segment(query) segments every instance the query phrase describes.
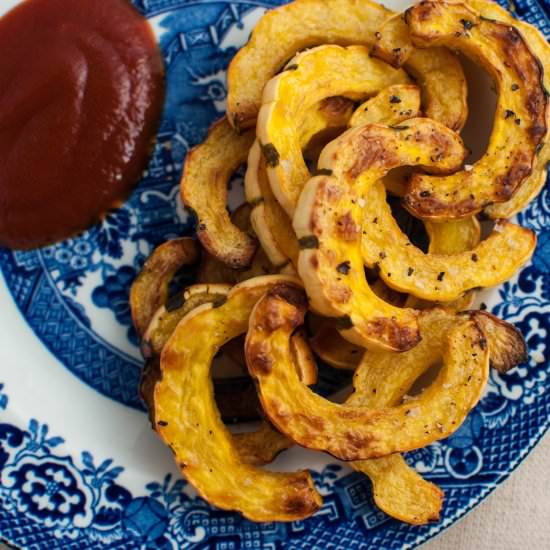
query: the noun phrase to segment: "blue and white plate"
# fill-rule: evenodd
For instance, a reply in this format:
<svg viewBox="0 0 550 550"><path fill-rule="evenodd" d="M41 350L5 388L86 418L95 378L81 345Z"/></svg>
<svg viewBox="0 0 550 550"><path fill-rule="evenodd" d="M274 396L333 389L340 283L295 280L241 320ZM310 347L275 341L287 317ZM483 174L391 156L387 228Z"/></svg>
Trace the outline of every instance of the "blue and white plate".
<svg viewBox="0 0 550 550"><path fill-rule="evenodd" d="M480 299L494 312L519 327L527 339L531 360L506 376L492 371L486 395L457 433L447 440L407 455L408 462L445 490L445 505L440 523L414 528L391 519L373 505L369 480L325 455L294 449L279 458L274 467L288 469L308 465L326 504L312 519L291 523L252 524L237 514L213 509L180 477L169 452L151 431L136 391L142 364L131 324L128 297L130 283L153 248L168 238L193 233L193 222L179 201L178 184L185 153L204 138L209 124L224 114L226 92L225 71L228 63L265 10L281 3L277 0L135 0L135 5L151 22L164 54L168 82L166 106L153 157L138 187L123 207L108 214L103 222L76 238L33 252L0 251L0 456L0 537L16 546L35 549L76 548L159 549L194 548L238 549L292 548L391 549L412 548L447 528L480 502L514 470L542 436L550 424L549 360L550 298L550 191L548 187L518 220L538 233L539 245L531 263L512 281L482 294ZM550 35L549 1L523 0L515 5L516 14ZM476 92L471 106L477 113L491 94ZM491 123L471 117L470 134ZM403 0L386 2L396 10L405 7ZM19 0L9 0L0 11Z"/></svg>

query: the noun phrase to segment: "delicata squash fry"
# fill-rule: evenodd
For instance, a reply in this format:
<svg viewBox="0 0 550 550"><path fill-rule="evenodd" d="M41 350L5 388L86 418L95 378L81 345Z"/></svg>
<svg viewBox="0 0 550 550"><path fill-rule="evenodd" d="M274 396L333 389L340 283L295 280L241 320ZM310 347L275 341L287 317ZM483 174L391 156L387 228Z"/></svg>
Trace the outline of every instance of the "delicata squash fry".
<svg viewBox="0 0 550 550"><path fill-rule="evenodd" d="M385 188L381 182L374 182L363 197L365 204L363 211L363 260L368 267L378 266L381 278L388 286L426 300L435 301L450 301L458 298L467 291L474 288L494 286L508 279L532 256L536 243L535 233L505 220L498 221L490 235L473 248L460 253L426 254L410 243L409 239L400 229L392 215L391 210L385 199ZM372 223L373 218L377 218L377 223ZM416 131L411 128L411 136ZM436 231L445 231L440 228Z"/></svg>
<svg viewBox="0 0 550 550"><path fill-rule="evenodd" d="M545 38L537 28L523 21L515 19L512 15L495 2L487 0L470 0L468 4L485 17L494 19L517 27L526 40L530 48L542 64L544 69L544 85L546 90L550 90L550 46ZM485 208L485 213L492 218L510 218L526 207L530 201L536 197L543 187L547 178L547 164L550 160L550 140L546 139L544 144L536 159L532 175L523 182L521 186L508 201L492 205ZM547 107L546 118L547 130L550 126L550 109Z"/></svg>
<svg viewBox="0 0 550 550"><path fill-rule="evenodd" d="M356 126L371 122L378 122L390 125L420 115L420 91L415 85L395 85L384 89L377 95L367 100L352 113L347 99L338 97L330 97L306 111L305 118L299 130L300 136L299 140L302 147L317 133L332 129L343 129L345 125ZM253 207L251 219L254 230L264 250L274 265L285 265L289 260L296 266L298 260L299 246L289 217L279 204L272 191L267 176L265 159L262 155L257 139L249 152L247 172L245 178L245 191L247 200ZM396 186L401 186L401 182L390 174L384 180L384 184L394 190Z"/></svg>
<svg viewBox="0 0 550 550"><path fill-rule="evenodd" d="M182 199L185 205L194 211L197 217L197 225L196 234L204 248L214 257L233 268L244 268L249 265L257 248L257 241L251 236L232 223L226 208L227 196L227 182L236 169L246 161L248 152L255 138L252 131L239 136L235 133L225 118L216 122L210 129L206 140L195 148L187 155L180 185Z"/></svg>
<svg viewBox="0 0 550 550"><path fill-rule="evenodd" d="M161 358L162 377L155 387L154 396L156 428L160 436L172 449L182 473L204 498L217 507L239 511L246 517L254 521L291 521L311 516L321 505L321 498L314 488L309 472L277 473L261 470L243 462L238 453L231 435L223 424L214 401L209 371L212 358L221 345L247 330L249 316L254 305L264 293L278 284L299 285L298 280L280 276L266 276L241 283L230 292L225 303L216 308L208 303L195 309L181 321L163 351Z"/></svg>
<svg viewBox="0 0 550 550"><path fill-rule="evenodd" d="M140 386L141 397L152 415L154 410L153 399L154 386L160 377L160 355L166 343L172 335L179 321L195 308L206 303L216 306L225 302L231 289L229 285L203 285L190 286L183 291L179 301L172 301L168 309L163 306L155 313L143 338L142 349L146 358L146 362ZM216 402L224 421L249 421L258 419L259 403L251 378L238 378L224 378L214 381ZM258 430L234 436L236 446L241 457L246 457L246 463L263 464L271 462L279 452L290 446L291 442L269 425L263 422ZM291 340L291 349L300 378L306 386L317 382L317 366L302 335L294 334ZM230 346L237 345L244 347L244 338L240 343L235 338L220 349L227 355L230 353ZM244 360L244 349L241 350ZM154 419L150 418L154 427Z"/></svg>
<svg viewBox="0 0 550 550"><path fill-rule="evenodd" d="M448 335L443 356L443 367L433 384L422 393L415 402L416 413L412 414L408 404L373 409L360 406L334 404L316 394L300 383L289 349L289 337L302 323L307 307L306 295L300 287L279 284L257 302L251 315L245 346L245 353L250 374L257 380L260 399L264 410L275 426L297 443L308 448L325 451L344 460L375 458L420 447L448 436L456 430L479 399L487 379L489 364L489 353L484 335L474 320L466 319L456 324Z"/></svg>
<svg viewBox="0 0 550 550"><path fill-rule="evenodd" d="M228 73L228 111L230 120L234 127L241 130L253 125L262 102L262 91L270 78L298 51L323 44L360 44L370 47L375 43L375 36L383 24L393 13L382 6L369 0L297 0L265 14L255 28L248 44L239 51L230 65ZM456 130L460 129L467 116L466 95L466 84L460 63L454 54L443 48L429 50L428 55L416 50L409 58L406 69L414 75L423 88L424 110L428 116L434 118Z"/></svg>
<svg viewBox="0 0 550 550"><path fill-rule="evenodd" d="M199 248L193 239L185 237L168 241L157 247L145 263L142 269L132 285L130 292L130 305L133 323L138 335L142 336L146 329L155 311L165 303L168 297L170 282L178 270L185 265L190 265L196 262L199 256Z"/></svg>
<svg viewBox="0 0 550 550"><path fill-rule="evenodd" d="M419 318L422 341L418 346L396 358L394 354L383 352L366 352L354 378L355 393L348 399L347 404L366 406L373 408L397 405L406 394L417 379L441 358L446 346L445 336L461 319L472 317L480 326L488 344L491 365L496 368L500 367L511 368L525 360L525 341L514 327L485 312L476 311L458 315L439 309L422 312ZM443 493L432 484L423 480L409 467L401 456L395 454L383 458L350 463L357 470L365 473L372 479L374 498L377 506L393 517L411 523L421 523L438 518ZM415 398L410 398L406 402L415 413Z"/></svg>
<svg viewBox="0 0 550 550"><path fill-rule="evenodd" d="M234 269L205 252L202 255L201 261L198 272L198 283L225 283L236 284L245 280L258 276L277 273L282 266L278 267L273 264L267 256L263 248L259 247L254 254L250 265L245 269ZM253 233L253 225L251 222L251 214L252 210L251 206L245 203L236 209L231 215L231 220L234 225L242 231L248 234Z"/></svg>
<svg viewBox="0 0 550 550"><path fill-rule="evenodd" d="M267 177L266 164L261 152L260 143L256 140L249 151L247 170L245 177L245 193L247 200L252 207L251 220L252 225L264 250L271 261L276 265L285 265L289 260L296 264L299 250L297 240L289 217L279 204L272 191Z"/></svg>
<svg viewBox="0 0 550 550"><path fill-rule="evenodd" d="M154 315L142 338L141 349L145 362L141 377L139 391L142 400L149 412L151 423L155 427L153 396L154 387L160 376L160 355L164 346L173 333L179 321L194 308L206 303L219 304L225 300L231 288L229 285L194 285L187 288L168 302L165 306L161 306ZM258 419L259 404L255 390L249 377L241 376L237 378L229 378L215 381L216 402L225 421L248 421ZM227 355L228 346L233 345L233 339L221 349ZM241 346L245 347L242 341Z"/></svg>
<svg viewBox="0 0 550 550"><path fill-rule="evenodd" d="M368 347L404 351L414 346L419 339L415 311L394 307L375 296L365 279L362 246L363 232L368 224L377 225L374 218L363 221L363 209L367 207L366 195L390 169L403 165L421 165L429 170L441 172L454 170L463 162L465 151L459 136L441 124L429 119L411 119L405 128L369 125L349 130L325 148L319 160L319 166L327 175L311 178L302 192L294 220L294 227L301 244L298 268L314 310L323 315L344 319L341 334L354 343Z"/></svg>
<svg viewBox="0 0 550 550"><path fill-rule="evenodd" d="M299 54L291 60L283 72L269 81L264 89L257 127L257 135L266 161L269 180L275 197L286 212L292 217L300 193L310 175L304 160L297 130L304 115L304 111L325 98L338 95L359 99L375 94L389 85L410 83L409 79L405 72L370 57L367 49L362 46L343 47L326 44Z"/></svg>
<svg viewBox="0 0 550 550"><path fill-rule="evenodd" d="M486 19L467 5L440 1L423 1L406 11L406 19L414 45L427 47L441 45L457 49L480 63L492 76L498 87L498 98L493 129L486 152L471 168L443 177L414 174L404 204L414 215L427 219L446 219L463 217L479 211L490 204L508 201L533 172L546 134L547 98L543 82L543 68L529 47L520 31L509 24Z"/></svg>

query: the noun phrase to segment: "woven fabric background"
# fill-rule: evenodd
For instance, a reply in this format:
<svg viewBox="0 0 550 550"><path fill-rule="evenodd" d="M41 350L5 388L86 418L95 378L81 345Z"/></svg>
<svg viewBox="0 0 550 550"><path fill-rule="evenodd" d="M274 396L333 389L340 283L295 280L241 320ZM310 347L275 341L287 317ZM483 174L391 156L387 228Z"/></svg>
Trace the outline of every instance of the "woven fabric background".
<svg viewBox="0 0 550 550"><path fill-rule="evenodd" d="M550 434L547 434L539 444L511 476L488 498L461 521L421 547L424 550L543 550L550 548Z"/></svg>

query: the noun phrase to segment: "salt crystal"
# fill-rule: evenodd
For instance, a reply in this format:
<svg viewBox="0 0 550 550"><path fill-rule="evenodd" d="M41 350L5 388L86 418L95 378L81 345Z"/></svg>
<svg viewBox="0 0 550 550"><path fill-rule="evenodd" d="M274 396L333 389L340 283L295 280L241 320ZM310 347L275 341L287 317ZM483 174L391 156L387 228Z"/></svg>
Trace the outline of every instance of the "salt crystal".
<svg viewBox="0 0 550 550"><path fill-rule="evenodd" d="M467 171L471 171L473 169L473 165L469 164L465 164L467 165L464 165L464 170Z"/></svg>

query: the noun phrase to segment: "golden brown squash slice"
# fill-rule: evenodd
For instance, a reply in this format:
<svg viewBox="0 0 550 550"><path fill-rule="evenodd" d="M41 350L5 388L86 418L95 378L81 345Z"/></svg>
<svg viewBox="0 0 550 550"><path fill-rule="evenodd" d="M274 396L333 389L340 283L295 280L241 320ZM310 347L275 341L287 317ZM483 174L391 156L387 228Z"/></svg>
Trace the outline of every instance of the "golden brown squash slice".
<svg viewBox="0 0 550 550"><path fill-rule="evenodd" d="M295 279L279 276L268 276L244 282L234 288L223 305L215 308L208 303L195 309L181 321L163 351L161 358L162 379L155 386L154 397L157 432L173 451L178 465L187 479L208 502L222 509L237 510L252 521L291 521L311 516L321 505L321 498L315 489L309 472L281 473L268 472L244 463L239 456L231 435L223 424L215 404L209 372L212 359L221 345L247 330L249 315L258 299L268 290L279 284L300 284Z"/></svg>
<svg viewBox="0 0 550 550"><path fill-rule="evenodd" d="M287 70L270 80L264 89L257 127L257 135L266 161L269 180L273 192L279 203L288 214L292 216L300 193L310 175L302 155L302 150L297 129L303 119L305 111L326 97L341 95L355 99L360 99L373 95L390 85L410 83L405 72L370 57L367 48L360 46L351 46L347 48L328 44L303 52L290 61L287 67L296 67L292 70Z"/></svg>
<svg viewBox="0 0 550 550"><path fill-rule="evenodd" d="M154 409L153 398L154 386L160 377L160 355L166 343L172 335L179 321L195 308L209 302L215 307L224 303L231 289L229 285L215 285L194 285L184 290L179 301L172 300L168 307L162 307L155 313L143 338L142 347L146 361L140 385L140 394L150 413L152 426L156 426L153 416ZM216 403L225 422L243 422L257 420L260 407L251 378L239 377L237 378L223 378L214 381ZM249 464L268 464L283 450L291 446L291 442L267 423L263 422L258 430L234 435L235 444L242 459ZM302 335L294 334L291 340L291 351L301 380L308 386L317 382L317 366ZM246 369L244 357L244 338L231 340L220 349L226 357L231 357Z"/></svg>
<svg viewBox="0 0 550 550"><path fill-rule="evenodd" d="M309 109L299 129L300 141L302 148L317 134L324 133L329 129L335 130L342 129L348 124L355 126L370 122L378 122L386 124L395 124L420 114L420 93L418 87L411 85L395 85L382 90L378 95L365 101L353 114L349 108L349 99L338 97L330 97ZM289 217L279 204L272 191L267 176L265 160L257 140L250 150L245 181L245 191L248 202L254 207L251 217L253 228L265 252L274 265L283 265L290 260L293 265L297 264L299 249L298 243ZM401 180L389 174L384 180L385 185L392 187L399 186L399 192L403 195Z"/></svg>
<svg viewBox="0 0 550 550"><path fill-rule="evenodd" d="M389 125L397 124L408 119L417 117L421 115L420 108L421 97L420 90L416 85L408 84L396 84L398 85L389 86L381 91L374 97L367 100L355 110L349 122L349 127L355 127L370 123L379 123Z"/></svg>
<svg viewBox="0 0 550 550"><path fill-rule="evenodd" d="M435 381L414 401L414 409L409 403L372 409L367 407L333 403L314 393L300 382L290 354L289 337L302 323L307 307L307 299L303 290L295 286L281 285L274 288L258 301L251 314L245 346L245 353L250 373L257 381L262 407L274 425L298 444L312 449L325 451L344 460L375 458L420 447L449 436L457 429L480 397L488 376L489 353L484 335L474 320L460 319L448 333L442 358L443 366Z"/></svg>
<svg viewBox="0 0 550 550"><path fill-rule="evenodd" d="M196 262L199 256L199 248L193 238L181 238L168 241L157 247L145 263L138 276L133 283L130 292L130 305L133 324L139 336L143 336L154 314L159 307L163 306L168 297L170 282L179 269L185 265L190 265Z"/></svg>
<svg viewBox="0 0 550 550"><path fill-rule="evenodd" d="M451 171L461 165L466 152L458 135L431 119L412 119L406 128L369 125L350 130L325 148L319 161L319 168L328 174L312 178L302 192L294 220L294 227L302 247L299 258L299 271L314 309L323 315L342 318L346 324L340 333L348 340L363 346L403 351L411 348L419 341L415 311L391 306L374 295L365 278L362 247L363 235L367 225L378 225L374 218L363 220L363 209L367 207L366 195L390 169L403 165L421 165L432 171Z"/></svg>
<svg viewBox="0 0 550 550"><path fill-rule="evenodd" d="M414 382L441 358L445 348L445 337L460 318L443 310L435 309L421 313L419 320L422 342L412 350L396 357L389 353L366 352L360 366L355 375L354 386L356 390L347 403L375 408L397 405L409 391ZM435 486L421 479L398 454L378 459L351 463L352 467L367 474L373 482L373 491L376 504L389 515L410 523L422 523L438 518L443 493ZM514 327L485 312L475 311L461 316L473 318L482 330L489 347L491 365L496 368L509 369L525 360L525 341ZM408 397L407 403L414 411L415 399Z"/></svg>
<svg viewBox="0 0 550 550"><path fill-rule="evenodd" d="M375 34L393 13L382 6L369 0L298 0L267 13L257 24L247 45L240 50L230 65L228 73L228 111L230 120L234 127L241 130L253 126L262 102L262 91L267 83L287 61L300 50L323 44L363 44L370 48L375 42ZM427 57L422 53L411 56L405 69L415 76L423 88L424 110L427 114L454 129L460 129L466 117L466 85L461 66L455 55L443 48L429 50Z"/></svg>
<svg viewBox="0 0 550 550"><path fill-rule="evenodd" d="M515 19L511 14L495 2L487 0L470 0L468 4L485 17L494 19L517 27L526 40L530 48L542 64L544 69L544 85L546 90L550 90L550 46L545 38L537 28L523 21ZM510 218L527 206L530 201L536 197L544 186L547 178L547 164L550 160L550 140L546 139L544 144L536 159L531 176L523 182L521 186L508 201L486 207L485 212L492 218ZM550 109L547 108L546 119L547 128L550 128Z"/></svg>
<svg viewBox="0 0 550 550"><path fill-rule="evenodd" d="M182 199L185 205L196 213L197 221L196 234L204 248L214 257L233 268L245 268L250 264L257 248L257 242L252 236L238 228L231 220L227 211L227 181L240 165L246 162L248 152L254 140L254 132L247 132L239 137L224 117L212 126L205 141L196 147L187 155L180 185Z"/></svg>
<svg viewBox="0 0 550 550"><path fill-rule="evenodd" d="M426 47L440 45L456 49L473 58L489 72L497 84L499 94L492 133L486 152L471 168L443 177L416 174L412 176L404 204L413 214L425 219L448 219L468 216L491 204L508 201L534 171L537 157L546 135L547 99L543 82L543 68L516 27L485 18L467 5L440 1L424 1L406 11L406 18L414 45Z"/></svg>
<svg viewBox="0 0 550 550"><path fill-rule="evenodd" d="M245 269L234 269L218 260L213 256L205 252L203 253L198 272L197 281L200 283L219 283L236 284L245 280L255 277L279 272L282 266L278 267L273 264L267 256L263 248L259 247L254 254L251 264ZM242 231L252 235L254 231L251 221L251 217L252 207L245 203L236 209L231 215L231 220L234 225Z"/></svg>
<svg viewBox="0 0 550 550"><path fill-rule="evenodd" d="M368 267L378 266L379 275L387 285L401 292L405 292L426 300L445 302L455 300L472 288L494 286L508 279L531 257L536 245L536 236L534 232L504 220L498 221L490 235L473 248L459 253L425 253L413 245L397 224L386 201L386 192L382 182L375 182L363 196L365 203L363 210L363 260ZM440 238L445 238L446 228L432 225L430 229L442 233ZM449 227L448 233L454 233L457 228ZM367 223L376 217L378 223ZM409 136L416 131L411 128ZM453 246L449 240L448 247Z"/></svg>

